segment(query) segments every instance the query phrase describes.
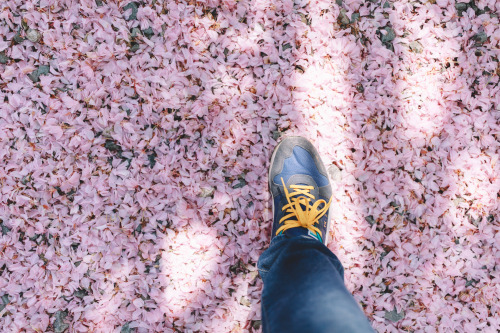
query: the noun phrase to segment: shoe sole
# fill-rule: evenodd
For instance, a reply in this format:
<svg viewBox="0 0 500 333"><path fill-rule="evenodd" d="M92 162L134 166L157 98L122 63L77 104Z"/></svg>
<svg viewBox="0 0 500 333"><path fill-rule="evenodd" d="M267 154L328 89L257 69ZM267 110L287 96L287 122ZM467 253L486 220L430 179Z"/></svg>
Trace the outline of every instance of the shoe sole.
<svg viewBox="0 0 500 333"><path fill-rule="evenodd" d="M288 136L290 137L285 137L274 149L271 159L270 165L268 169L268 189L271 194L272 198L272 214L274 220L274 213L275 209L274 202L274 196L272 195L271 186L271 177L270 173L271 171L271 166L273 165L277 151L285 139L290 138L302 138L298 136ZM327 230L328 234L327 236L329 236L331 224L331 215L332 205L330 205L328 212ZM326 237L324 243L325 246L327 246L329 237ZM331 181L327 172L328 179L331 186ZM323 163L321 159L320 159L322 163Z"/></svg>

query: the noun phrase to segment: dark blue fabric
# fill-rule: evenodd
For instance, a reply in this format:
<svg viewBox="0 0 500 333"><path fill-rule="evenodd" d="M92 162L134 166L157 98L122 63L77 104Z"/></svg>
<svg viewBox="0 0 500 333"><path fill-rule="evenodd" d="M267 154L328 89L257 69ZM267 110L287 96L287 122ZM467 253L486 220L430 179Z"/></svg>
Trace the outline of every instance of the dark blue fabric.
<svg viewBox="0 0 500 333"><path fill-rule="evenodd" d="M302 236L292 237L282 234L272 240L270 246L260 257L258 263L259 272L264 284L262 296L262 320L264 333L299 332L321 333L325 332L373 332L368 320L344 284L344 270L338 258L322 243L310 236Z"/></svg>
<svg viewBox="0 0 500 333"><path fill-rule="evenodd" d="M282 172L276 175L273 179L274 184L282 185L281 179L282 177L286 185L289 178L294 175L298 174L302 174L311 176L315 181L320 188L329 184L328 178L320 173L313 158L309 152L300 146L293 147L293 154L289 157L285 159L283 168Z"/></svg>

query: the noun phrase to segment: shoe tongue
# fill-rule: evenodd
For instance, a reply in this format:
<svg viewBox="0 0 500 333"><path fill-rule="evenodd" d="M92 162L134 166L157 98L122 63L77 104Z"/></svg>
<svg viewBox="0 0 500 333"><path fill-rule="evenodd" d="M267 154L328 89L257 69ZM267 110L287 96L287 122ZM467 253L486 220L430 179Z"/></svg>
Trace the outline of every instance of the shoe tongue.
<svg viewBox="0 0 500 333"><path fill-rule="evenodd" d="M291 185L296 185L313 186L313 188L308 192L313 195L315 199L311 200L311 206L314 202L314 201L319 199L319 189L315 181L311 176L298 174L290 177L286 183L287 190L290 192L296 191L290 188ZM298 236L307 235L316 239L322 241L320 237L307 229L302 227L297 227L285 230L284 233L288 237L294 237ZM293 197L295 198L299 198L303 197L307 198L306 195L301 194ZM283 199L286 201L286 198Z"/></svg>
<svg viewBox="0 0 500 333"><path fill-rule="evenodd" d="M311 207L315 201L319 199L319 189L316 183L313 178L307 175L298 174L290 177L286 183L286 186L289 193L296 191L290 187L293 185L298 185L311 186L314 188L310 190L309 189L309 193L313 195L315 199L309 198L311 199L310 203ZM283 205L286 205L288 203L283 189L283 194L282 201ZM305 194L301 194L299 195L295 195L291 198L308 198ZM305 209L305 205L301 205L303 209ZM282 186L279 187L282 189Z"/></svg>
<svg viewBox="0 0 500 333"><path fill-rule="evenodd" d="M314 197L315 199L312 201L320 199L319 198L319 189L316 183L312 177L308 175L297 174L292 176L288 179L286 185L289 192L295 191L290 188L291 185L298 185L313 186L313 189L309 191ZM297 198L300 197L306 197L303 195L298 195Z"/></svg>

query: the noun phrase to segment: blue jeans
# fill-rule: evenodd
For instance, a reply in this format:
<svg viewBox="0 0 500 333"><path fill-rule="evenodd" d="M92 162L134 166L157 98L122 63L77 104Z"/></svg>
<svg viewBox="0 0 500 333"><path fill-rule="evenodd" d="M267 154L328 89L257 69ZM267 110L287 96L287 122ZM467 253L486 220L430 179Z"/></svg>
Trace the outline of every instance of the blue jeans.
<svg viewBox="0 0 500 333"><path fill-rule="evenodd" d="M346 288L344 284L344 269L337 257L321 242L306 235L292 237L282 234L274 238L269 247L260 257L258 263L259 272L264 284L262 296L262 324L264 333L276 333L309 332L313 333L328 332L373 332L369 322L350 292Z"/></svg>

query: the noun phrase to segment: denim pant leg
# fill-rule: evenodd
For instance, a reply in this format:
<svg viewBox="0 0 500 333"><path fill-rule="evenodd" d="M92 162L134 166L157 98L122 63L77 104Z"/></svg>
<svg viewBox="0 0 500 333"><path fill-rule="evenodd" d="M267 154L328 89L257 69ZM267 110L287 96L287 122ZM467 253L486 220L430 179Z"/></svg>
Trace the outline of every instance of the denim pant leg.
<svg viewBox="0 0 500 333"><path fill-rule="evenodd" d="M309 236L300 236L289 238L285 235L279 235L274 238L269 247L260 257L258 263L259 272L264 283L262 298L262 320L264 333L298 332L302 333L309 332L313 333L326 332L373 332L368 320L355 300L344 284L344 270L338 258L323 244Z"/></svg>

